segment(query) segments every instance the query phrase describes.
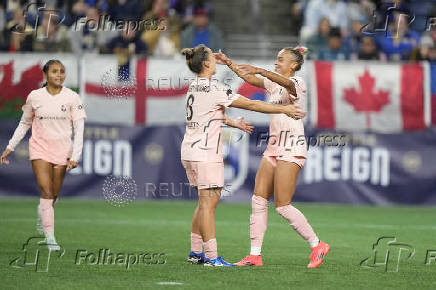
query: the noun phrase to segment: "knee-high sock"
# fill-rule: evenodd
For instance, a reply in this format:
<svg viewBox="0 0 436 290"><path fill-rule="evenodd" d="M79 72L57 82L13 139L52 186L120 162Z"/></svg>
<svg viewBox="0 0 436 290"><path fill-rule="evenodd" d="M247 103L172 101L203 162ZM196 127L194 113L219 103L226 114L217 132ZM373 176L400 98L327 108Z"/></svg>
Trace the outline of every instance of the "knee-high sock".
<svg viewBox="0 0 436 290"><path fill-rule="evenodd" d="M252 213L250 217L250 228L251 250L250 254L255 255L261 255L261 249L265 232L267 228L268 212L268 200L265 199L259 196L253 195L252 198Z"/></svg>
<svg viewBox="0 0 436 290"><path fill-rule="evenodd" d="M206 258L209 259L216 259L217 257L217 242L215 238L213 238L204 243L203 244L204 249Z"/></svg>
<svg viewBox="0 0 436 290"><path fill-rule="evenodd" d="M53 199L46 199L40 198L40 210L42 223L45 235L54 233L54 216Z"/></svg>
<svg viewBox="0 0 436 290"><path fill-rule="evenodd" d="M203 248L203 241L201 235L191 232L191 251L198 253L201 253Z"/></svg>
<svg viewBox="0 0 436 290"><path fill-rule="evenodd" d="M318 244L319 240L317 236L308 222L304 215L296 208L289 204L285 206L276 208L276 210L283 218L287 220L296 232L308 242L312 248Z"/></svg>

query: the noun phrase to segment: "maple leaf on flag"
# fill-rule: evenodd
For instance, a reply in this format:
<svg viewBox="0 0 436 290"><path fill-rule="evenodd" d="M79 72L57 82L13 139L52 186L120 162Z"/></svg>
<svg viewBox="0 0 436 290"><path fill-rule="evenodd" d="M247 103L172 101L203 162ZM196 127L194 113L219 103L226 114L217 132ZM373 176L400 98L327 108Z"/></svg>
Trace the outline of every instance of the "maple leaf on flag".
<svg viewBox="0 0 436 290"><path fill-rule="evenodd" d="M359 91L354 88L344 88L344 100L353 106L356 112L362 112L366 113L366 118L367 128L370 128L370 112L380 112L383 107L390 103L389 96L389 91L380 89L378 90L375 89L375 78L371 76L368 70L366 69L363 75L359 77L359 81L360 89Z"/></svg>

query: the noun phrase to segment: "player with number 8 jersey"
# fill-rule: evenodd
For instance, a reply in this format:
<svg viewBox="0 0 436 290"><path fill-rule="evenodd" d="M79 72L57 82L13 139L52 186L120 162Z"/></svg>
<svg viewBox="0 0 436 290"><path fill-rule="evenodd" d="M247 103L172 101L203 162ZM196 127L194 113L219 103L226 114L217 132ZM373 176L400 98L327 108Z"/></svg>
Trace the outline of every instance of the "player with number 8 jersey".
<svg viewBox="0 0 436 290"><path fill-rule="evenodd" d="M221 194L221 190L224 185L224 167L222 155L222 148L221 128L223 124L240 129L245 132L251 133L253 129L250 123L244 122L242 118L233 120L226 116L225 111L226 107L232 107L270 114L283 114L296 119L302 118L305 114L298 105L281 106L248 99L240 95L233 93L231 89L220 83L211 79L216 72L216 63L225 64L216 60L216 56L210 49L203 45L192 48L187 48L182 50L187 62L189 69L197 75L189 87L186 98L186 130L181 148L181 160L186 172L190 185L197 189L199 198L197 207L194 213L191 234L191 251L187 260L192 263L202 263L206 266L234 266L217 255L217 245L215 233L214 213Z"/></svg>

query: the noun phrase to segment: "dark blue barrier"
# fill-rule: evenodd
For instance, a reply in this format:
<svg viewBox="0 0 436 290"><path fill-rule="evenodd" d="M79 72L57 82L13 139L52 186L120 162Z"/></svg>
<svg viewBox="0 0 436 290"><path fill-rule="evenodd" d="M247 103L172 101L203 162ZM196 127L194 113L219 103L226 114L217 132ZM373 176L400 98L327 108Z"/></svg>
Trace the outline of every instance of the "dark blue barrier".
<svg viewBox="0 0 436 290"><path fill-rule="evenodd" d="M299 178L294 201L329 202L384 205L393 203L408 204L436 204L436 131L433 127L423 132L395 134L373 134L369 133L349 134L306 128L307 141L309 145L308 160ZM71 196L93 198L102 198L102 185L108 176L127 176L133 178L137 186L138 199L196 199L195 191L190 188L183 168L180 162L180 146L184 132L184 126L148 127L123 127L86 124L84 147L80 166L66 176L60 196ZM222 137L224 146L226 186L223 191L223 199L231 201L248 201L252 194L257 167L266 144L268 128L259 128L248 138L233 130L225 129ZM8 196L39 195L28 157L27 136L10 156L11 165L0 165L0 195ZM17 121L1 121L0 126L0 146L4 149L17 124Z"/></svg>

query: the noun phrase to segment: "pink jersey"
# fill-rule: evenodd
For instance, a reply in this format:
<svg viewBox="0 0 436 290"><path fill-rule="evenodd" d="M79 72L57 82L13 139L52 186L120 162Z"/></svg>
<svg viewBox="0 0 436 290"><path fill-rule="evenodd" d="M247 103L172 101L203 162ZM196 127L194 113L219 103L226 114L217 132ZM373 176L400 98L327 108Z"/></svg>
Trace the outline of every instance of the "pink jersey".
<svg viewBox="0 0 436 290"><path fill-rule="evenodd" d="M270 117L270 128L268 145L264 153L265 156L302 156L306 157L307 151L307 147L304 132L303 120L296 120L283 114L272 114ZM302 107L307 91L305 83L301 77L292 77L290 78L295 84L297 96L290 95L288 91L283 87L272 81L266 78L264 80L264 85L268 95L267 101L270 103L284 105L288 105L292 103L298 104Z"/></svg>
<svg viewBox="0 0 436 290"><path fill-rule="evenodd" d="M82 118L86 118L85 111L81 100L78 94L64 86L58 95L51 95L45 87L32 91L28 96L25 104L22 108L23 112L23 117L32 118L32 135L29 142L29 152L30 160L39 159L43 159L49 162L60 165L65 165L72 154L72 122Z"/></svg>
<svg viewBox="0 0 436 290"><path fill-rule="evenodd" d="M225 108L229 106L239 95L233 94L231 90L224 85L206 78L197 78L190 84L186 97L186 130L181 148L181 159L188 161L219 162L223 162L222 153L222 144L221 127L225 120Z"/></svg>

